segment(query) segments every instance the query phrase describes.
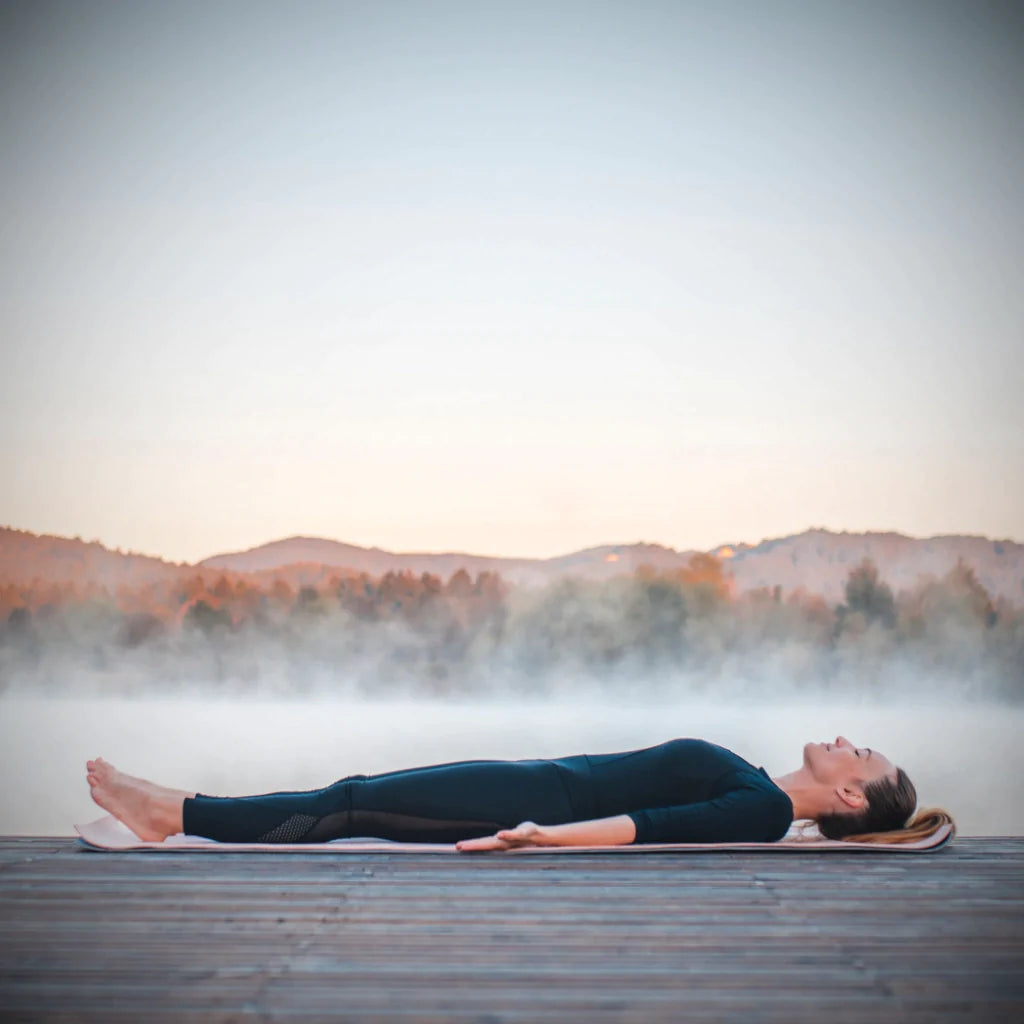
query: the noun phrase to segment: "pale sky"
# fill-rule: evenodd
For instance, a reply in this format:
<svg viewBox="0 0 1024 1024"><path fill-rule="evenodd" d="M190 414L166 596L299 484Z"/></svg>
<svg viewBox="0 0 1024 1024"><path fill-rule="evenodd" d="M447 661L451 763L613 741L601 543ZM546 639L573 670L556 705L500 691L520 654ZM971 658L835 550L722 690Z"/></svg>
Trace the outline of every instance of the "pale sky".
<svg viewBox="0 0 1024 1024"><path fill-rule="evenodd" d="M0 4L0 428L0 524L67 535L188 561L298 533L396 549L549 556L596 544L647 540L686 549L787 534L813 526L1024 538L1024 21L1014 3L382 3L31 3Z"/></svg>

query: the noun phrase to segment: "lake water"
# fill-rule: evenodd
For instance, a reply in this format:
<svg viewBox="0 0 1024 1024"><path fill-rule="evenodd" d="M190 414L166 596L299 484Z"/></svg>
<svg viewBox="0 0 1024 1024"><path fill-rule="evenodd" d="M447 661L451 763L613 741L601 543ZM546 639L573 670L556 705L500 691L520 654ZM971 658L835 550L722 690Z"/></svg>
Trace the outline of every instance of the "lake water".
<svg viewBox="0 0 1024 1024"><path fill-rule="evenodd" d="M1024 709L990 705L842 706L830 701L768 705L718 705L695 703L617 704L606 701L457 703L410 701L142 699L36 699L8 696L0 699L0 765L6 785L0 803L0 830L6 834L72 835L74 823L98 818L103 812L91 802L84 776L84 760L100 755L127 771L170 785L213 794L236 794L319 787L347 774L369 773L466 758L528 758L627 750L679 736L697 736L725 745L775 776L799 767L803 742L833 739L839 732L858 744L879 749L910 773L923 805L938 804L953 813L961 835L1024 835Z"/></svg>

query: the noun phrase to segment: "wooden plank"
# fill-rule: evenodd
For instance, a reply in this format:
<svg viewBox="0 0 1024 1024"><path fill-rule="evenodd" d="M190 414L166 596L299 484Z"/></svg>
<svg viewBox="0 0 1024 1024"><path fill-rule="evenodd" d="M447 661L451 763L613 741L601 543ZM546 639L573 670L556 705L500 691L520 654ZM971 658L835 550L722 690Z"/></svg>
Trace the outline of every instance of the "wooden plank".
<svg viewBox="0 0 1024 1024"><path fill-rule="evenodd" d="M726 1021L928 1021L1024 1019L1024 838L963 838L938 853L918 856L741 854L629 857L575 855L571 858L360 854L326 855L97 854L85 852L71 840L0 837L0 1015L3 1019L170 1020L320 1019L433 1021L675 1021L685 1017Z"/></svg>

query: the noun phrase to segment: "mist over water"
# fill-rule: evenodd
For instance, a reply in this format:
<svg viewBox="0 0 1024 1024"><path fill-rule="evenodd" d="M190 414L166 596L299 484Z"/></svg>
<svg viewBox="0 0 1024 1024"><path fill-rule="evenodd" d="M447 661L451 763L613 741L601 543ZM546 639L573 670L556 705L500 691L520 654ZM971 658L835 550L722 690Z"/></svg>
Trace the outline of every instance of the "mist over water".
<svg viewBox="0 0 1024 1024"><path fill-rule="evenodd" d="M900 703L806 695L775 701L667 699L664 694L613 699L581 689L570 698L452 701L413 699L375 700L316 696L287 699L183 697L92 698L6 696L0 699L0 767L9 783L0 799L0 829L6 834L71 835L74 823L92 820L104 813L89 800L83 762L100 754L123 769L166 784L221 796L320 787L340 777L468 758L528 758L627 750L679 736L696 736L725 745L776 777L799 766L803 743L845 735L857 744L877 748L907 770L917 786L921 806L942 805L955 816L960 834L1024 834L1024 752L1019 739L1024 723L1024 709L990 703Z"/></svg>

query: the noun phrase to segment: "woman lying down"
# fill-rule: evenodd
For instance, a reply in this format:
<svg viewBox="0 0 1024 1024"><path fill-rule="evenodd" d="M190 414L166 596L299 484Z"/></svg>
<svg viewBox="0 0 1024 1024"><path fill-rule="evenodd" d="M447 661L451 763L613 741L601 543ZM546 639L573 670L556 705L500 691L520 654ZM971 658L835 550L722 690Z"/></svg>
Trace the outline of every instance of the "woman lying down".
<svg viewBox="0 0 1024 1024"><path fill-rule="evenodd" d="M94 801L125 824L140 840L158 842L178 832L229 843L316 843L356 836L408 842L454 844L459 851L504 850L523 847L600 846L653 843L777 842L796 820L814 821L824 838L889 844L924 839L952 820L944 810L932 809L915 813L916 791L906 773L877 751L837 736L834 742L806 743L799 768L775 779L726 748L700 739L673 739L651 747L616 753L574 755L552 759L455 761L370 775L351 775L318 790L237 797L216 797L169 788L125 774L101 758L87 762L87 778Z"/></svg>

